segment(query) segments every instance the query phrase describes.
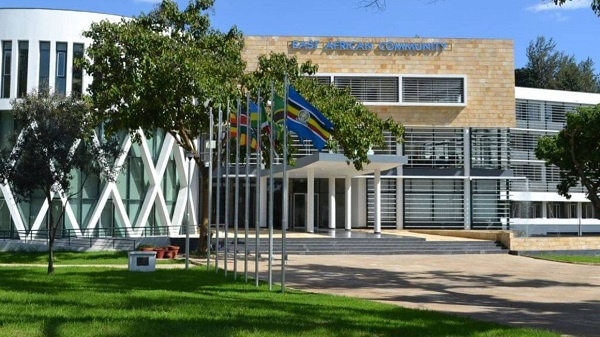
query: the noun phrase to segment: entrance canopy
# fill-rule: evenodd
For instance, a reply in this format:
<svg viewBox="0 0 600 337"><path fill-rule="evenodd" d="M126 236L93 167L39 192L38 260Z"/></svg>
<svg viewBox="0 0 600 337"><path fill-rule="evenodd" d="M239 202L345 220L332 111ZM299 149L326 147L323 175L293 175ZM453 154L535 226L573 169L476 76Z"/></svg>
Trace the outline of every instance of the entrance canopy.
<svg viewBox="0 0 600 337"><path fill-rule="evenodd" d="M347 158L343 154L327 153L314 153L314 154L297 159L295 166L287 165L287 173L289 178L307 178L310 172L314 172L314 178L354 177L361 175L371 174L377 171L385 171L407 163L407 156L389 155L368 155L369 163L363 165L363 170L357 171L353 164L348 162ZM282 165L274 165L274 171L275 177L282 177ZM269 171L263 169L262 176L269 176Z"/></svg>

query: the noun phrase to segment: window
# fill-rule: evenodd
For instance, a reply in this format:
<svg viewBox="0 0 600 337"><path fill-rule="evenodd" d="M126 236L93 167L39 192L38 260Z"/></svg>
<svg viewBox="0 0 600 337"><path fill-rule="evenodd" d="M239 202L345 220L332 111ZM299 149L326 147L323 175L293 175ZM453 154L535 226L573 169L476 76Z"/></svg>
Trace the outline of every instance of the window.
<svg viewBox="0 0 600 337"><path fill-rule="evenodd" d="M12 53L12 41L2 41L2 70L1 87L2 89L0 98L10 98L11 69Z"/></svg>
<svg viewBox="0 0 600 337"><path fill-rule="evenodd" d="M331 77L329 76L315 76L314 78L316 79L319 84L324 85L331 85Z"/></svg>
<svg viewBox="0 0 600 337"><path fill-rule="evenodd" d="M547 218L561 218L559 219L577 218L578 216L577 207L577 203L563 202L547 202Z"/></svg>
<svg viewBox="0 0 600 337"><path fill-rule="evenodd" d="M595 214L596 213L592 203L587 202L589 203L582 203L582 218L585 219L593 219L597 218Z"/></svg>
<svg viewBox="0 0 600 337"><path fill-rule="evenodd" d="M39 90L43 92L49 90L49 83L50 61L50 42L40 42L40 54L39 77Z"/></svg>
<svg viewBox="0 0 600 337"><path fill-rule="evenodd" d="M72 85L72 94L77 96L81 96L83 89L83 84L82 80L83 74L83 69L77 65L78 60L82 60L84 55L84 44L75 43L73 46L73 50Z"/></svg>
<svg viewBox="0 0 600 337"><path fill-rule="evenodd" d="M28 69L29 47L29 41L19 41L18 70L17 97L24 97L27 92L27 81Z"/></svg>
<svg viewBox="0 0 600 337"><path fill-rule="evenodd" d="M402 77L402 102L407 103L465 103L464 78L447 78L425 77Z"/></svg>
<svg viewBox="0 0 600 337"><path fill-rule="evenodd" d="M58 42L60 43L56 43L56 71L55 88L56 92L62 94L66 94L66 78L67 56L67 43L62 43Z"/></svg>
<svg viewBox="0 0 600 337"><path fill-rule="evenodd" d="M392 102L397 103L399 100L399 84L398 77L356 77L336 76L334 79L335 86L339 88L349 88L351 94L360 101L365 102Z"/></svg>
<svg viewBox="0 0 600 337"><path fill-rule="evenodd" d="M526 219L535 218L543 218L542 211L542 202L517 201L513 201L511 204L511 218L528 218Z"/></svg>

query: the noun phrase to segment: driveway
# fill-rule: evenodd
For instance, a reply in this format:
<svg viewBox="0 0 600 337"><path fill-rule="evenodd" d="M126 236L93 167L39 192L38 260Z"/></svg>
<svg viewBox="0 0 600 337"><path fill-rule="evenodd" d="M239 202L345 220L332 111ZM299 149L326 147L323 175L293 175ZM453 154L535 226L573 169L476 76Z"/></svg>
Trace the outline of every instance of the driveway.
<svg viewBox="0 0 600 337"><path fill-rule="evenodd" d="M600 336L600 266L579 265L545 261L509 255L398 255L394 256L290 256L286 278L288 286L308 291L366 298L412 308L435 310L518 326L543 328L571 335ZM279 269L274 275L274 281L279 282Z"/></svg>

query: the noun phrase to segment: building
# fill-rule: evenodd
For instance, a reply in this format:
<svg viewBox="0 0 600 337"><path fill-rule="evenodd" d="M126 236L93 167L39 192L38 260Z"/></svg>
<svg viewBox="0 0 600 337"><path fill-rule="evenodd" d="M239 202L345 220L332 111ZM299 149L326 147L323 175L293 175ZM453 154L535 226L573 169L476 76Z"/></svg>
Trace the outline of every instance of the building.
<svg viewBox="0 0 600 337"><path fill-rule="evenodd" d="M568 201L554 192L559 170L546 166L533 155L537 135L557 133L565 122L565 113L579 105L600 104L600 95L514 87L514 53L512 40L481 39L305 37L247 36L244 56L250 69L255 68L258 55L281 52L296 56L299 61L311 60L319 65L318 80L325 84L349 88L355 96L381 117L392 117L406 126L405 143L399 144L388 135L386 148L373 149L373 162L361 173L349 168L338 154L317 153L307 144L294 143L298 148L298 165L290 170L290 228L297 230L316 231L320 229L369 227L377 231L387 228L513 229L535 234L551 232L577 232L580 224L585 232L600 231L600 225L581 188L574 189L573 198ZM83 187L82 193L69 204L64 226L79 235L105 235L128 236L180 234L184 218L188 177L183 154L170 136L158 131L140 146L123 137L123 169L116 183L92 182ZM6 137L15 127L10 111L10 100L41 86L49 86L63 93L82 92L91 79L73 65L74 58L82 57L87 43L80 35L92 22L104 19L119 20L118 16L72 11L33 9L0 9L0 38L2 57L0 85L0 144L6 147ZM42 228L49 208L56 212L58 203L49 207L40 196L27 203L15 203L8 185L0 186L0 230L13 236ZM191 205L197 205L198 191L194 175ZM265 205L267 195L264 191L259 198L252 198L251 211L259 199ZM197 222L197 207L191 206L192 221ZM281 201L280 178L274 192ZM276 207L274 219L280 219L281 208ZM266 207L261 207L261 218L266 219ZM260 184L267 185L264 173Z"/></svg>

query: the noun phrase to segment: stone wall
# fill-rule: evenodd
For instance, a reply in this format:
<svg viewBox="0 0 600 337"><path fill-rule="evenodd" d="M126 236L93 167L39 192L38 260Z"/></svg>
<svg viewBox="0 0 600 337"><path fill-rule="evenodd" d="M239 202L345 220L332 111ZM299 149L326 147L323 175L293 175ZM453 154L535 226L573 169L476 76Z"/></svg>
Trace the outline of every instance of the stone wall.
<svg viewBox="0 0 600 337"><path fill-rule="evenodd" d="M299 62L310 60L318 65L320 73L413 75L466 75L466 106L443 106L369 105L370 108L382 117L391 117L407 126L498 127L515 127L514 72L513 40L480 39L381 38L315 37L307 37L247 36L243 57L248 64L248 70L256 69L258 55L274 52L283 52L290 56L296 56ZM447 44L444 51L382 51L375 48L371 50L326 50L321 48L327 41L342 41L371 42L375 45L383 41L406 43L429 43L442 42ZM315 49L293 49L291 43L295 41L319 41L319 47Z"/></svg>

